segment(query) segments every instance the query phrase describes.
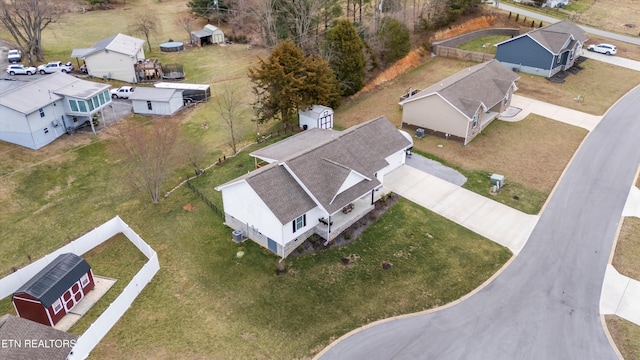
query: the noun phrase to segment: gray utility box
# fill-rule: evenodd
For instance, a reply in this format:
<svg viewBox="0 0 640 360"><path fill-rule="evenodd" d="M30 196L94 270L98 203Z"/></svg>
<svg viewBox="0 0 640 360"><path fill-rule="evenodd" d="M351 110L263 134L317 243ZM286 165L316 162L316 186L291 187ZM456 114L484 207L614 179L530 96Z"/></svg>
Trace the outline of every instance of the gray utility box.
<svg viewBox="0 0 640 360"><path fill-rule="evenodd" d="M243 238L243 231L241 230L234 230L232 233L233 241L237 243L242 242Z"/></svg>
<svg viewBox="0 0 640 360"><path fill-rule="evenodd" d="M416 131L416 137L419 138L423 138L425 135L425 130L421 128L418 128Z"/></svg>
<svg viewBox="0 0 640 360"><path fill-rule="evenodd" d="M494 185L500 188L504 185L504 179L505 179L504 175L496 174L492 174L490 178L490 183L492 186Z"/></svg>

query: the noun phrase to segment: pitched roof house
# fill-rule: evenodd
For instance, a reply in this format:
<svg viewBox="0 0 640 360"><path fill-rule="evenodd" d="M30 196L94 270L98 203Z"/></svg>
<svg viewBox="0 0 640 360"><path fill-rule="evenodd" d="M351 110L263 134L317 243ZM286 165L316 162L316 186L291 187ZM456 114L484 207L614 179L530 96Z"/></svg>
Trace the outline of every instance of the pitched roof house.
<svg viewBox="0 0 640 360"><path fill-rule="evenodd" d="M44 325L8 314L0 317L0 340L3 344L0 347L0 359L7 360L62 360L66 359L76 342L78 336Z"/></svg>
<svg viewBox="0 0 640 360"><path fill-rule="evenodd" d="M585 31L568 20L564 20L531 31L527 33L502 42L497 44L496 59L510 68L536 75L551 77L558 72L572 67L576 58L580 56L584 44L587 39Z"/></svg>
<svg viewBox="0 0 640 360"><path fill-rule="evenodd" d="M374 200L379 197L384 175L405 163L405 150L413 146L410 141L384 117L379 117L341 132L328 129L313 128L250 154L267 164L258 169L217 187L222 193L226 224L236 230L242 231L244 235L284 258L312 234L317 234L329 241L333 239L349 226L373 209Z"/></svg>
<svg viewBox="0 0 640 360"><path fill-rule="evenodd" d="M111 104L111 97L109 91L111 85L82 80L70 75L59 72L28 82L15 82L16 86L0 88L0 140L20 145L32 149L38 149L50 143L57 138L88 122L93 126L91 120L94 114L102 113L103 109Z"/></svg>
<svg viewBox="0 0 640 360"><path fill-rule="evenodd" d="M509 106L512 94L517 88L515 82L520 77L494 59L463 70L407 98L399 103L402 108L402 121L403 127L420 128L431 134L459 140L466 145L495 119L502 112Z"/></svg>
<svg viewBox="0 0 640 360"><path fill-rule="evenodd" d="M83 59L86 65L88 74L95 77L113 79L119 80L132 83L137 83L138 79L135 69L135 64L145 59L143 46L145 41L141 39L122 34L118 34L99 41L90 48L81 48L73 49L71 57L79 58Z"/></svg>

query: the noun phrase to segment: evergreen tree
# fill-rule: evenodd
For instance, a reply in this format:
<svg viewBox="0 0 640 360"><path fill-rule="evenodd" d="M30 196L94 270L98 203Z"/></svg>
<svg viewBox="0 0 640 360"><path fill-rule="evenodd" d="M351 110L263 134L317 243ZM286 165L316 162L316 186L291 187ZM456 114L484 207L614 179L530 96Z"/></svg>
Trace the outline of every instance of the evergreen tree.
<svg viewBox="0 0 640 360"><path fill-rule="evenodd" d="M353 94L360 90L364 85L366 62L363 51L363 44L354 25L349 20L340 20L336 24L326 35L326 44L329 63L335 74L340 84L340 91L343 96L348 96Z"/></svg>
<svg viewBox="0 0 640 360"><path fill-rule="evenodd" d="M290 41L286 41L279 44L272 52L267 61L260 59L257 67L249 69L249 76L254 84L253 91L255 96L254 109L260 123L278 117L286 124L298 111L314 104L336 105L339 98L338 84L332 70L324 60L310 56L305 57L301 49L297 47Z"/></svg>
<svg viewBox="0 0 640 360"><path fill-rule="evenodd" d="M390 64L402 58L408 54L410 50L410 37L408 28L396 19L386 17L382 21L381 26L377 34L380 52L380 58L384 64Z"/></svg>

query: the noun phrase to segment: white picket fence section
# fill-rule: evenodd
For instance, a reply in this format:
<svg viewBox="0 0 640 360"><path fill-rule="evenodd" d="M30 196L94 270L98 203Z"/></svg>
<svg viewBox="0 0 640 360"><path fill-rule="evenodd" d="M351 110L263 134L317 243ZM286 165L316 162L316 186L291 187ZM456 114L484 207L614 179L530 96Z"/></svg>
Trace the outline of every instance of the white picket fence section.
<svg viewBox="0 0 640 360"><path fill-rule="evenodd" d="M0 299L12 295L16 290L62 253L73 253L80 256L119 233L125 235L149 260L127 285L123 291L109 306L102 314L79 338L68 356L67 360L86 359L92 350L109 331L127 310L138 295L151 280L160 268L156 252L118 216L110 220L86 234L40 259L0 280Z"/></svg>

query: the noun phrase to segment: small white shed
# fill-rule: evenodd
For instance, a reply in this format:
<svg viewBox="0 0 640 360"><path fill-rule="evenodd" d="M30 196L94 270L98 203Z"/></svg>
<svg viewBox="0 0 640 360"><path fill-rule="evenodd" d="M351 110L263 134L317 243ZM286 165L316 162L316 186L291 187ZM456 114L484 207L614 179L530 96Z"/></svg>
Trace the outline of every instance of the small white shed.
<svg viewBox="0 0 640 360"><path fill-rule="evenodd" d="M333 128L333 120L334 112L332 108L326 106L320 105L313 105L312 107L304 111L302 110L299 111L299 126L304 129L317 128L325 129L329 129Z"/></svg>
<svg viewBox="0 0 640 360"><path fill-rule="evenodd" d="M192 31L191 34L191 41L197 45L201 46L213 44L220 44L225 42L225 37L223 31L214 25L206 24L202 30Z"/></svg>
<svg viewBox="0 0 640 360"><path fill-rule="evenodd" d="M134 113L149 115L172 115L184 106L182 92L176 89L169 89L145 87L137 87L129 98L132 102Z"/></svg>

